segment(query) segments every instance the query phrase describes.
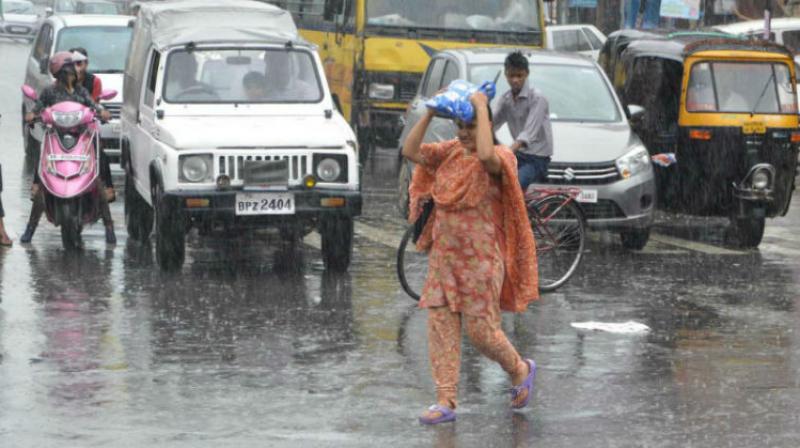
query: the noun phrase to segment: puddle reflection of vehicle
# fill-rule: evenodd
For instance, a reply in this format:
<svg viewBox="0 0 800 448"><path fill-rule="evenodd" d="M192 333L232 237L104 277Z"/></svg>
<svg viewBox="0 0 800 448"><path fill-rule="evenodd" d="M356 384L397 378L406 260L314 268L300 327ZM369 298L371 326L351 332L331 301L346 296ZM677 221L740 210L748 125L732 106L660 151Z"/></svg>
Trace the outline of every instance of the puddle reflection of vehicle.
<svg viewBox="0 0 800 448"><path fill-rule="evenodd" d="M114 311L109 298L112 289L108 280L111 268L111 251L106 251L106 258L100 258L98 253L89 251L78 254L59 252L51 252L42 258L36 250L29 250L29 256L35 301L41 305L40 331L44 337L39 357L45 368L54 368L57 374L45 376L45 382L51 397L57 407L66 403L93 404L99 393L107 387L110 381L104 372L127 368L122 346L111 327Z"/></svg>

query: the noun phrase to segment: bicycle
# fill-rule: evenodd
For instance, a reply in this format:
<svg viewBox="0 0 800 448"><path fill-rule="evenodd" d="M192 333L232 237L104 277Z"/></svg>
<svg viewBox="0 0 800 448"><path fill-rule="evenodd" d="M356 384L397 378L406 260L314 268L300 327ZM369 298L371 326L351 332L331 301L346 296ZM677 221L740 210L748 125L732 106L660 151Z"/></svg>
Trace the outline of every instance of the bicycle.
<svg viewBox="0 0 800 448"><path fill-rule="evenodd" d="M581 191L579 188L556 189L552 188L538 188L526 195L525 199L535 242L539 277L539 288L541 292L552 292L567 282L577 269L582 260L586 242L586 222L584 213L577 199ZM417 251L412 241L414 230L413 224L405 232L398 248L397 257L397 274L404 291L413 299L418 301L427 275L428 261L427 253Z"/></svg>

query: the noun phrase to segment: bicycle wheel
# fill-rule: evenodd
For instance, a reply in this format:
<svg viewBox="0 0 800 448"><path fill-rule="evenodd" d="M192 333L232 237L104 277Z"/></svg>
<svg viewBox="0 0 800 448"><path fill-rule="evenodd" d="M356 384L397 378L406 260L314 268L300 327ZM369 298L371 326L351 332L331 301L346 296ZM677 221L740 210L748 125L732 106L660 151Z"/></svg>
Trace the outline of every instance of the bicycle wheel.
<svg viewBox="0 0 800 448"><path fill-rule="evenodd" d="M419 301L423 286L427 276L428 268L428 254L426 253L417 251L412 239L414 229L412 225L406 231L402 239L397 252L397 272L399 280L404 291L413 299Z"/></svg>
<svg viewBox="0 0 800 448"><path fill-rule="evenodd" d="M585 246L586 232L586 225L583 212L579 205L567 196L561 195L551 195L534 202L529 207L529 215L535 240L539 275L539 287L540 291L548 292L553 291L564 284L574 273L580 264Z"/></svg>

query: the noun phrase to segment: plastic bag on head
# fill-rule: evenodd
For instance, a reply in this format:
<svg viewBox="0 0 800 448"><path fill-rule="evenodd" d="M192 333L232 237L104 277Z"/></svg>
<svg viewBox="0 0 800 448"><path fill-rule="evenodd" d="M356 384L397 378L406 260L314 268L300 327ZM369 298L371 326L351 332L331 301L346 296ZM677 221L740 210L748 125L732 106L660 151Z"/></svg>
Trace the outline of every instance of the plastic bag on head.
<svg viewBox="0 0 800 448"><path fill-rule="evenodd" d="M490 81L485 81L479 87L465 80L455 80L450 83L445 91L436 95L426 102L426 106L436 112L436 115L444 118L457 119L467 123L473 122L475 115L474 109L470 101L470 96L477 91L482 91L491 101L494 97L496 92L496 88L494 83Z"/></svg>

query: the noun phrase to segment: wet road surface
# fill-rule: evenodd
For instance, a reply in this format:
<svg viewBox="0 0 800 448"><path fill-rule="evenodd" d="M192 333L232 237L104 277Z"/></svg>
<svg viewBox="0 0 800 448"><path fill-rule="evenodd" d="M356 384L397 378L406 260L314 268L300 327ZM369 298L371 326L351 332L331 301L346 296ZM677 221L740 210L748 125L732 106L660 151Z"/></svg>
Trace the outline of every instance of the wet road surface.
<svg viewBox="0 0 800 448"><path fill-rule="evenodd" d="M594 233L583 267L563 289L545 296L524 314L504 316L504 329L522 354L535 358L540 368L532 406L522 414L508 411L508 382L503 372L465 343L458 423L435 428L421 428L415 418L434 398L427 360L424 313L401 293L394 274L394 251L403 225L394 211L396 154L381 149L367 168L365 216L358 221L354 262L348 274L325 273L313 234L297 252L288 251L272 237L243 237L235 241L189 239L186 265L178 275L161 275L156 268L152 248L127 241L123 223L121 193L112 208L120 244L107 248L99 223L85 231L86 249L77 255L63 253L57 229L43 222L31 246L18 243L30 205L20 132L19 91L28 45L2 42L0 73L0 136L7 226L16 245L0 253L0 447L93 446L237 447L246 446L558 446L747 446L800 447L800 265L800 201L796 197L788 217L768 222L767 235L759 251L742 252L725 245L725 222L659 216L659 229L644 252L625 252L614 235ZM575 330L571 322L625 322L631 320L650 326L648 334L616 334Z"/></svg>

